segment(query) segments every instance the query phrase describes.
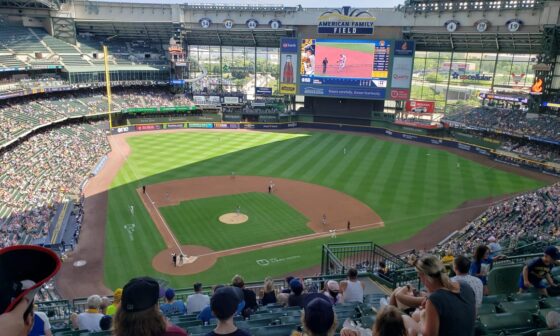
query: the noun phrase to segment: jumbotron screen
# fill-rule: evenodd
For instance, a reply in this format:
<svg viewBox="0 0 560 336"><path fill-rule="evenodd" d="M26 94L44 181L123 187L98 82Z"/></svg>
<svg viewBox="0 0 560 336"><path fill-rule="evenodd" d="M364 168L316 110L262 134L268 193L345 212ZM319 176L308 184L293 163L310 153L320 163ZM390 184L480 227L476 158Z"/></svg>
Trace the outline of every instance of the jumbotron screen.
<svg viewBox="0 0 560 336"><path fill-rule="evenodd" d="M300 48L300 94L312 96L341 97L364 99L388 99L387 94L390 72L392 40L353 40L331 39L303 39Z"/></svg>

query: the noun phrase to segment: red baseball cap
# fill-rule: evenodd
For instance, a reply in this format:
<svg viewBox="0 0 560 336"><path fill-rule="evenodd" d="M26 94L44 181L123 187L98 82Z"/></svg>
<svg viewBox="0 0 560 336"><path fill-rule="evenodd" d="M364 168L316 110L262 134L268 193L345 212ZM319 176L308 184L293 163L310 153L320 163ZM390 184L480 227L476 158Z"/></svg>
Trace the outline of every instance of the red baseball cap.
<svg viewBox="0 0 560 336"><path fill-rule="evenodd" d="M23 297L27 297L30 304L38 290L58 272L61 266L61 262L59 258L52 250L38 246L32 245L18 245L0 249L0 314L9 312L21 301Z"/></svg>

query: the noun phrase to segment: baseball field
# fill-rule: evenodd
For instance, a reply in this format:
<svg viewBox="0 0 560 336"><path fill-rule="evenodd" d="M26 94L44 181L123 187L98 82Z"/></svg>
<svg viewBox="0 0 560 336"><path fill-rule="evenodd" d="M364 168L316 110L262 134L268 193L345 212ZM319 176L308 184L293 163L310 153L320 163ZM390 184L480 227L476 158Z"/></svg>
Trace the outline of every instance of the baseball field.
<svg viewBox="0 0 560 336"><path fill-rule="evenodd" d="M105 170L114 167L111 162L121 160L122 164L110 184L106 213L97 210L89 217L106 216L105 239L94 237L96 244L89 250L85 241L82 252L95 253L100 250L105 254L102 263L104 285L111 289L121 286L133 276L149 275L169 281L173 286L188 287L196 280L211 284L229 281L234 274L241 274L249 281L261 281L266 275L278 277L319 264L321 245L325 243L366 240L385 245L409 238L469 201L534 189L543 186L544 182L478 163L449 152L428 147L382 140L371 136L328 132L299 132L199 131L120 135L111 139L114 150ZM211 256L214 260L195 275L189 264L173 269L169 252L176 250L181 245L188 256L199 254L201 258L192 265ZM238 211L249 217L245 223L231 225L220 222L220 215ZM164 255L164 269L172 268L168 273L154 263L157 254ZM103 228L102 223L86 224L88 231ZM339 233L335 239L328 233L335 228ZM268 194L269 183L275 184L273 192ZM346 230L347 220L352 222L352 230ZM141 186L147 186L147 194L142 194ZM326 223L322 223L321 213L327 216ZM448 223L457 227L465 223ZM437 236L446 232L433 232Z"/></svg>

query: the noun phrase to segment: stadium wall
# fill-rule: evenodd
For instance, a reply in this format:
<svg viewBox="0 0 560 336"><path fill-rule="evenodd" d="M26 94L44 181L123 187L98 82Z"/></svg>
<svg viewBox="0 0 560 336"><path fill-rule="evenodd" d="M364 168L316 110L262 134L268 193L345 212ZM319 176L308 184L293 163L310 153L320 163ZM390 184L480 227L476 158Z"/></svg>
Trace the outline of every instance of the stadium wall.
<svg viewBox="0 0 560 336"><path fill-rule="evenodd" d="M164 124L156 124L116 127L111 129L111 134L119 134L142 131L150 131L172 129L233 129L266 130L298 128L319 129L326 130L359 132L383 135L398 139L412 141L451 149L455 149L484 156L501 163L523 168L554 176L560 177L560 171L556 170L552 167L542 163L526 159L517 161L512 161L510 157L499 155L494 149L460 141L446 138L402 132L384 128L361 125L353 125L338 123L302 122L276 123L229 123L225 122L217 123L190 123Z"/></svg>

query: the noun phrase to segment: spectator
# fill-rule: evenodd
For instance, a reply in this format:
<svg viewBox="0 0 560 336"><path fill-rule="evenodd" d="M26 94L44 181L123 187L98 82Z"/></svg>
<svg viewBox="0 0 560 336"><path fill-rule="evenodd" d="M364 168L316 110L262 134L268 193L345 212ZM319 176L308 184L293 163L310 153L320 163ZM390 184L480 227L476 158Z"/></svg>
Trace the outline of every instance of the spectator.
<svg viewBox="0 0 560 336"><path fill-rule="evenodd" d="M29 301L24 298L10 312L0 312L0 330L8 335L21 336L27 336L33 326L33 317L29 311Z"/></svg>
<svg viewBox="0 0 560 336"><path fill-rule="evenodd" d="M122 294L122 288L118 288L114 291L113 296L113 303L107 307L106 314L106 315L113 316L116 312L118 308L120 305Z"/></svg>
<svg viewBox="0 0 560 336"><path fill-rule="evenodd" d="M287 287L283 289L282 289L281 293L283 293L290 294L291 292L290 285L289 287L290 282L295 278L293 276L289 276L285 278L285 282L287 285Z"/></svg>
<svg viewBox="0 0 560 336"><path fill-rule="evenodd" d="M326 287L324 291L324 295L327 296L333 305L337 304L341 299L340 288L338 282L334 280L331 280L327 281Z"/></svg>
<svg viewBox="0 0 560 336"><path fill-rule="evenodd" d="M477 308L482 304L483 294L483 286L482 282L479 278L469 275L468 273L470 269L471 263L469 259L463 256L457 256L454 261L454 272L457 275L450 280L457 282L462 282L470 286L473 291L475 295L475 299Z"/></svg>
<svg viewBox="0 0 560 336"><path fill-rule="evenodd" d="M277 302L273 279L269 277L267 277L264 282L262 299L261 302L263 306L265 306L269 304L273 304Z"/></svg>
<svg viewBox="0 0 560 336"><path fill-rule="evenodd" d="M87 298L87 310L84 312L79 314L75 320L74 319L75 323L73 323L75 329L83 330L87 330L90 332L96 332L101 331L100 326L100 320L104 315L100 313L101 297L98 295L92 295Z"/></svg>
<svg viewBox="0 0 560 336"><path fill-rule="evenodd" d="M306 298L302 315L302 324L305 334L309 336L331 336L335 333L337 324L336 315L333 309L332 304L328 298L323 295L318 293L319 294L309 294Z"/></svg>
<svg viewBox="0 0 560 336"><path fill-rule="evenodd" d="M424 292L419 292L417 291L409 285L399 287L393 291L389 299L389 304L398 308L404 312L409 314L415 311L415 309L420 307L424 305L427 299L427 294Z"/></svg>
<svg viewBox="0 0 560 336"><path fill-rule="evenodd" d="M158 304L159 294L159 285L153 278L146 277L132 279L124 286L123 291L121 306L117 311L114 318L114 327L113 336L120 336L137 335L148 336L188 336L184 330L165 321L164 317L159 310Z"/></svg>
<svg viewBox="0 0 560 336"><path fill-rule="evenodd" d="M291 293L288 298L288 306L292 307L294 306L298 306L303 308L304 306L305 295L303 293L303 286L299 279L294 278L289 282Z"/></svg>
<svg viewBox="0 0 560 336"><path fill-rule="evenodd" d="M47 316L44 312L34 311L34 315L33 326L31 330L29 331L28 336L52 336L51 327L49 320Z"/></svg>
<svg viewBox="0 0 560 336"><path fill-rule="evenodd" d="M242 294L233 287L222 287L217 290L212 297L210 303L212 312L218 320L216 328L211 332L206 335L209 336L225 335L229 336L249 336L250 334L243 330L237 328L233 320L233 317L239 304L243 299Z"/></svg>
<svg viewBox="0 0 560 336"><path fill-rule="evenodd" d="M110 299L107 297L105 296L101 298L101 302L99 310L103 315L106 315L106 311L108 307L111 303Z"/></svg>
<svg viewBox="0 0 560 336"><path fill-rule="evenodd" d="M535 287L539 293L544 296L548 296L547 287L542 281L546 279L549 285L553 287L558 287L554 282L550 273L555 264L560 258L560 253L555 246L550 246L546 248L543 256L534 259L524 266L523 270L519 278L519 293L523 292L531 287Z"/></svg>
<svg viewBox="0 0 560 336"><path fill-rule="evenodd" d="M212 312L210 304L209 305L202 309L202 311L198 314L197 319L202 320L205 324L209 324L211 320L215 317ZM236 313L236 315L241 315L244 309L245 305L245 301L243 299L238 305ZM213 288L213 293L216 293L216 291L225 286L222 285L218 285ZM242 289L235 287L240 292L239 296L243 297Z"/></svg>
<svg viewBox="0 0 560 336"><path fill-rule="evenodd" d="M476 309L475 296L473 290L466 284L453 282L449 279L443 264L434 256L426 255L418 260L415 265L421 281L430 293L426 302L420 323L421 334L425 336L446 335L463 336L472 336L474 332L476 313Z"/></svg>
<svg viewBox="0 0 560 336"><path fill-rule="evenodd" d="M447 249L444 256L441 259L442 263L447 266L453 263L454 259L453 251L451 249Z"/></svg>
<svg viewBox="0 0 560 336"><path fill-rule="evenodd" d="M258 309L258 305L255 292L251 290L245 288L244 279L239 275L235 275L232 280L232 286L242 289L244 297L245 307L243 312L246 317L250 316L252 313Z"/></svg>
<svg viewBox="0 0 560 336"><path fill-rule="evenodd" d="M479 245L476 250L473 259L469 273L474 276L475 276L481 280L483 284L483 291L484 295L488 295L487 278L489 272L492 267L493 261L490 257L490 249L485 245Z"/></svg>
<svg viewBox="0 0 560 336"><path fill-rule="evenodd" d="M304 281L304 288L305 292L309 294L312 293L318 293L318 288L317 284L312 280L314 279L307 279L305 280Z"/></svg>
<svg viewBox="0 0 560 336"><path fill-rule="evenodd" d="M547 328L552 329L560 329L560 313L556 311L550 311L546 316L546 322Z"/></svg>
<svg viewBox="0 0 560 336"><path fill-rule="evenodd" d="M106 315L102 317L100 321L100 327L102 331L107 331L111 329L112 325L112 316L108 315Z"/></svg>
<svg viewBox="0 0 560 336"><path fill-rule="evenodd" d="M160 308L162 312L165 316L178 315L186 315L187 310L183 301L181 300L175 300L175 292L173 288L168 288L165 292L165 303L161 304Z"/></svg>
<svg viewBox="0 0 560 336"><path fill-rule="evenodd" d="M412 336L417 334L418 324L408 316L403 314L396 307L390 306L384 306L376 317L375 324L372 326L373 336Z"/></svg>
<svg viewBox="0 0 560 336"><path fill-rule="evenodd" d="M499 255L502 250L502 248L500 244L499 244L494 236L491 236L488 240L489 243L488 246L490 250L490 258L492 258L492 259Z"/></svg>
<svg viewBox="0 0 560 336"><path fill-rule="evenodd" d="M358 280L358 271L354 268L350 268L347 273L348 279L341 281L340 286L340 291L342 294L342 299L344 303L349 303L356 302L363 303L365 284Z"/></svg>
<svg viewBox="0 0 560 336"><path fill-rule="evenodd" d="M202 284L198 282L193 285L195 293L188 296L187 301L186 309L188 314L197 313L201 311L210 304L210 299L208 295L202 293Z"/></svg>

